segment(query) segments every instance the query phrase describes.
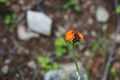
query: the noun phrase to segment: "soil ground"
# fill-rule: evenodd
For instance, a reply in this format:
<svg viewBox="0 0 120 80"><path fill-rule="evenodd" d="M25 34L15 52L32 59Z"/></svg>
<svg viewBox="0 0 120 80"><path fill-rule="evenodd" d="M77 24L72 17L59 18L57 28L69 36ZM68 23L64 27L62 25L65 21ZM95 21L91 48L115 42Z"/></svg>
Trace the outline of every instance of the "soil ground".
<svg viewBox="0 0 120 80"><path fill-rule="evenodd" d="M43 80L43 76L42 74L38 74L38 76L35 76L34 71L26 65L28 61L35 60L37 64L36 57L39 56L49 56L50 58L54 58L55 50L54 42L57 37L56 34L57 30L58 32L58 27L61 26L66 30L70 29L74 29L79 31L83 33L86 32L85 38L86 44L84 44L85 48L82 52L78 50L78 55L85 64L89 58L84 55L84 54L87 50L91 50L91 43L93 43L98 39L99 39L103 36L103 32L102 29L104 24L96 21L95 15L96 7L99 5L105 7L108 11L110 15L110 17L109 21L105 24L108 25L106 32L107 37L110 38L111 34L113 34L115 31L117 24L117 19L114 6L114 1L112 0L80 0L78 4L82 9L82 12L76 12L71 8L68 10L64 10L60 7L68 1L69 0L42 0L40 4L31 9L37 11L42 11L52 18L53 22L52 27L52 35L49 37L43 36L45 35L40 35L40 38L36 39L32 39L28 41L24 41L20 40L19 39L17 35L17 25L12 32L10 30L11 26L7 25L4 24L4 20L3 20L6 14L10 14L8 12L13 13L11 12L18 12L17 13L18 17L25 13L27 7L29 7L32 3L36 1L36 0L17 0L9 0L8 2L10 3L9 8L6 6L3 7L3 11L0 11L0 60L0 70L5 64L6 66L5 61L8 59L12 60L11 61L9 65L8 63L9 69L9 70L8 74L4 74L0 71L0 80L16 80L16 76L18 75L20 76L17 80ZM98 78L102 77L105 65L107 58L105 59L101 56L101 52L96 52L96 53L92 59L91 58L90 64L93 66L90 66L88 71L89 71L90 76L92 76L93 80L99 80ZM55 61L60 64L63 63L67 63L72 62L72 58L68 56L70 55L68 54L67 54L60 58L55 58ZM120 72L117 72L116 77L109 74L108 80L113 80L113 77L114 78L119 78L114 80L119 80L120 79L117 75L119 75ZM120 66L119 57L117 55L115 60L112 64L116 63L119 67ZM93 37L91 34L92 30L96 32L97 37ZM10 7L14 5L16 5L20 11L17 11L17 9L13 9ZM116 49L116 53L119 48L119 44L118 44ZM111 46L110 42L108 49L108 51ZM25 21L25 26L26 24L26 19L24 19ZM33 79L36 77L38 79ZM23 3L19 2L23 1ZM38 69L38 70L42 71L39 69Z"/></svg>

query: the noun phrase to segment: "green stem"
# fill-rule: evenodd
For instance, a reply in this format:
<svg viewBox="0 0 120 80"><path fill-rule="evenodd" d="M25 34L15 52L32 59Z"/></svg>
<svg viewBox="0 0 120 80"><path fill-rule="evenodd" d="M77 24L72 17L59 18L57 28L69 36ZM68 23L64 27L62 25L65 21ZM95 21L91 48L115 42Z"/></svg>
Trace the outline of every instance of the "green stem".
<svg viewBox="0 0 120 80"><path fill-rule="evenodd" d="M77 71L80 78L80 73L79 68L77 63L77 59L76 58L74 45L73 45L72 49L73 53L72 51L73 58L76 68Z"/></svg>

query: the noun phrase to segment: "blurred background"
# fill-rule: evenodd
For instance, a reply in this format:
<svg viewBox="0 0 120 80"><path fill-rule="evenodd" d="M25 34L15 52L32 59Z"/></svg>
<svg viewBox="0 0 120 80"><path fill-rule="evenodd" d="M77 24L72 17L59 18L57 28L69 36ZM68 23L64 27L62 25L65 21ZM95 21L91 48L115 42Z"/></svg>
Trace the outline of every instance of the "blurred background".
<svg viewBox="0 0 120 80"><path fill-rule="evenodd" d="M0 0L0 80L76 80L75 69L72 56L69 50L64 37L67 30L76 30L82 33L85 37L85 41L76 47L76 53L78 61L80 64L81 76L87 75L87 79L83 80L120 80L120 23L120 1L118 0Z"/></svg>

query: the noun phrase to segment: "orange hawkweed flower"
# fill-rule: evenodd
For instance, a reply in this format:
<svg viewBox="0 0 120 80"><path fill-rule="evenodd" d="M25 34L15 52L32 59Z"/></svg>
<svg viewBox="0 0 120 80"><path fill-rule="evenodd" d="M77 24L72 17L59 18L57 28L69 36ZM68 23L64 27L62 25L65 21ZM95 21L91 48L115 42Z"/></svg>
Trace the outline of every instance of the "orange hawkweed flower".
<svg viewBox="0 0 120 80"><path fill-rule="evenodd" d="M79 42L77 41L84 40L84 36L79 32L75 30L70 30L66 32L65 39L68 41Z"/></svg>

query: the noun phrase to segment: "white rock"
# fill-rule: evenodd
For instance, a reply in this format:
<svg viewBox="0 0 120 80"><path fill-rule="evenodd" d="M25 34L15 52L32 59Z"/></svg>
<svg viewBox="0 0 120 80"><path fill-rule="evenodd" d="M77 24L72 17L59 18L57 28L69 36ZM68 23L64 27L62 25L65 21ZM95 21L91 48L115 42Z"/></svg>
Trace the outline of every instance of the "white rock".
<svg viewBox="0 0 120 80"><path fill-rule="evenodd" d="M33 69L36 69L36 63L33 61L30 61L30 63L29 61L27 65L29 65L27 66Z"/></svg>
<svg viewBox="0 0 120 80"><path fill-rule="evenodd" d="M9 69L10 68L6 65L2 67L1 70L2 73L7 74Z"/></svg>
<svg viewBox="0 0 120 80"><path fill-rule="evenodd" d="M94 38L95 37L97 36L97 33L93 30L92 29L91 34Z"/></svg>
<svg viewBox="0 0 120 80"><path fill-rule="evenodd" d="M108 20L110 16L108 11L103 7L99 6L96 11L96 18L98 22L103 22L103 23L108 21Z"/></svg>
<svg viewBox="0 0 120 80"><path fill-rule="evenodd" d="M102 28L102 31L106 31L108 27L107 23L106 25L105 23Z"/></svg>
<svg viewBox="0 0 120 80"><path fill-rule="evenodd" d="M16 77L20 77L20 75L16 73L15 76Z"/></svg>
<svg viewBox="0 0 120 80"><path fill-rule="evenodd" d="M116 34L118 35L114 36L115 41L118 43L120 43L120 34Z"/></svg>
<svg viewBox="0 0 120 80"><path fill-rule="evenodd" d="M66 14L63 16L64 20L68 20L69 18L70 17Z"/></svg>
<svg viewBox="0 0 120 80"><path fill-rule="evenodd" d="M84 53L85 58L86 57L89 57L91 52L88 50L87 49Z"/></svg>
<svg viewBox="0 0 120 80"><path fill-rule="evenodd" d="M7 38L3 38L2 41L3 43L7 43L8 39Z"/></svg>
<svg viewBox="0 0 120 80"><path fill-rule="evenodd" d="M115 33L112 33L110 36L111 39L115 40L116 43L120 43L120 33L119 33L115 35Z"/></svg>
<svg viewBox="0 0 120 80"><path fill-rule="evenodd" d="M24 25L19 25L17 29L17 32L19 39L24 40L28 40L34 37L34 38L38 38L39 36L39 34L32 32L27 30Z"/></svg>
<svg viewBox="0 0 120 80"><path fill-rule="evenodd" d="M10 64L11 63L11 59L6 59L5 62L5 64Z"/></svg>
<svg viewBox="0 0 120 80"><path fill-rule="evenodd" d="M76 70L75 65L74 63L69 63L71 64L67 64L61 65L61 69L57 70L49 71L44 75L44 80L77 80ZM87 75L84 70L81 64L79 62L78 66L79 64L80 73L81 71L81 76L79 77L83 77L83 80L88 80L87 77Z"/></svg>
<svg viewBox="0 0 120 80"><path fill-rule="evenodd" d="M87 23L90 25L94 23L94 20L90 17L89 16Z"/></svg>
<svg viewBox="0 0 120 80"><path fill-rule="evenodd" d="M35 31L44 35L49 36L51 35L51 31L52 25L51 27L52 23L52 19L48 16L41 12L38 12L29 10L28 12L27 10L27 22L29 29Z"/></svg>

